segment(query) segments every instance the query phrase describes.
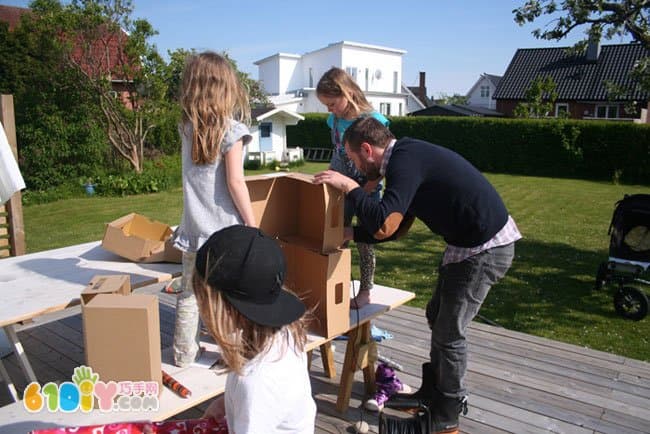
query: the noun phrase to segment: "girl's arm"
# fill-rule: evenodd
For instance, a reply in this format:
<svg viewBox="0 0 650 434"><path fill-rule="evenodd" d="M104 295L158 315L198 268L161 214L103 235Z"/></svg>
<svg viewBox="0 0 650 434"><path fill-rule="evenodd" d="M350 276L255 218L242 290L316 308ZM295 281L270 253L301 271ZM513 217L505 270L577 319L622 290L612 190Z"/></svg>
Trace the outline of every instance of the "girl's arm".
<svg viewBox="0 0 650 434"><path fill-rule="evenodd" d="M255 227L256 223L252 208L249 192L245 183L243 165L243 142L240 140L233 144L230 150L226 152L225 157L226 181L228 189L235 205L245 225Z"/></svg>

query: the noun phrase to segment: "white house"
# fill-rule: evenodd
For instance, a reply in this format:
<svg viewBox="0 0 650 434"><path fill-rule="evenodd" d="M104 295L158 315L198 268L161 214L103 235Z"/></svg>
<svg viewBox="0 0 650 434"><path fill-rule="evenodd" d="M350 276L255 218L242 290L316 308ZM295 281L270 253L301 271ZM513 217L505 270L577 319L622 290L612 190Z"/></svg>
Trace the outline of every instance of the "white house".
<svg viewBox="0 0 650 434"><path fill-rule="evenodd" d="M476 82L470 89L467 94L467 105L472 106L482 107L490 109L496 109L496 101L492 98L497 87L502 77L490 74L483 73Z"/></svg>
<svg viewBox="0 0 650 434"><path fill-rule="evenodd" d="M251 115L253 123L250 129L252 140L247 146L247 151L246 160L259 159L262 165L272 161L292 161L295 159L302 159L302 155L292 153L291 150L287 150L286 125L296 125L299 121L304 119L304 117L292 111L281 108L267 107L269 108L259 108L253 109Z"/></svg>
<svg viewBox="0 0 650 434"><path fill-rule="evenodd" d="M254 62L258 67L258 78L272 103L277 107L300 113L315 112L327 112L326 107L321 104L315 94L316 85L323 74L333 66L346 70L355 80L375 109L386 115L405 115L411 107L423 108L423 104L409 102L413 95L404 91L402 84L402 56L407 52L403 50L348 41L340 41L302 55L283 53L278 53Z"/></svg>

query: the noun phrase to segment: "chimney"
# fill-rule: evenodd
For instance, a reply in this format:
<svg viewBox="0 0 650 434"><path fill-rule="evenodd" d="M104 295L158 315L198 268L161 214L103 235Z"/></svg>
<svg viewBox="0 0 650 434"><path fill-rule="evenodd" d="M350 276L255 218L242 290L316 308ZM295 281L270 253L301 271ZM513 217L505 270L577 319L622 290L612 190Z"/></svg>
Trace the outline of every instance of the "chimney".
<svg viewBox="0 0 650 434"><path fill-rule="evenodd" d="M600 52L601 48L599 39L590 38L587 48L586 55L586 61L593 63L597 62Z"/></svg>
<svg viewBox="0 0 650 434"><path fill-rule="evenodd" d="M426 96L426 92L425 75L426 73L421 71L420 73L419 71L419 80L418 97L426 107L426 101L427 97Z"/></svg>

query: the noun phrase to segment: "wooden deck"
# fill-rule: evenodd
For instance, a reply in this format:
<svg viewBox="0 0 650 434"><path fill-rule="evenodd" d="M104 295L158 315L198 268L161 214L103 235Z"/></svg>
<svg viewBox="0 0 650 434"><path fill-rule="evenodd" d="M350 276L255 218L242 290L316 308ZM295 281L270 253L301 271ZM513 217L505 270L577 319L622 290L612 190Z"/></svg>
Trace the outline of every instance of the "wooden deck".
<svg viewBox="0 0 650 434"><path fill-rule="evenodd" d="M615 434L650 433L650 363L643 362L532 336L480 323L473 323L469 332L469 363L466 381L469 392L469 413L461 418L461 432L466 433L486 434L507 433L604 433ZM21 327L19 335L40 381L70 380L73 368L84 363L81 317L78 308ZM382 317L373 324L395 336L379 343L379 354L403 366L397 377L416 388L419 384L420 366L428 357L429 335L422 309L402 307ZM312 386L318 409L316 433L353 433L352 424L362 418L370 424L371 432L377 433L377 415L361 410L362 376L358 372L350 408L344 415L335 410L337 379L333 381L324 376L319 357L315 357L312 369ZM163 347L171 346L174 320L174 297L161 293L161 322ZM19 391L26 387L14 355L3 360ZM345 342L335 341L335 357L339 373L342 364ZM193 418L202 416L202 406L180 414L177 418ZM11 402L5 386L0 383L0 406ZM137 292L159 292L162 286L158 284ZM11 421L0 421L0 433L9 432L4 426Z"/></svg>

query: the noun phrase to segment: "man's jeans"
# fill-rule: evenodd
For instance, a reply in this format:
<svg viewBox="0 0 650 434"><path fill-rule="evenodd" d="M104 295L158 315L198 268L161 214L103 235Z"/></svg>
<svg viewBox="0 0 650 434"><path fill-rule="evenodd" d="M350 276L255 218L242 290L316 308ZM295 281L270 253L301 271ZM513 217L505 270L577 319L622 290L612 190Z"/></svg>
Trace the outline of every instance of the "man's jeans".
<svg viewBox="0 0 650 434"><path fill-rule="evenodd" d="M433 371L434 387L447 398L460 398L466 394L463 381L467 365L466 328L478 312L492 285L504 276L510 267L514 256L514 243L490 249L457 263L451 263L440 267L437 288L427 306L426 315L431 331L431 366Z"/></svg>

